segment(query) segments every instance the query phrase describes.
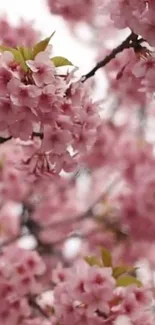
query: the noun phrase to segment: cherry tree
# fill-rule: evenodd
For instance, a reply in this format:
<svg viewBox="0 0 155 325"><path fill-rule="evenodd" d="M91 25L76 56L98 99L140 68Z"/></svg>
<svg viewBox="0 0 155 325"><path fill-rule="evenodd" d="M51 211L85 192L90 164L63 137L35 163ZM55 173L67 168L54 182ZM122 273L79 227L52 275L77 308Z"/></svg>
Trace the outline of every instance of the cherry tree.
<svg viewBox="0 0 155 325"><path fill-rule="evenodd" d="M11 25L6 17L1 17L0 24L0 217L0 324L9 325L50 325L117 324L123 321L133 325L154 325L154 291L153 274L155 266L154 250L155 244L155 179L154 128L154 77L155 65L154 47L155 6L152 0L116 0L77 0L48 0L47 5L51 14L62 16L66 23L66 28L73 28L82 23L88 25L92 32L92 43L96 48L96 64L84 75L77 69L71 57L53 56L54 36L55 32L43 39L40 32L36 30L30 22L22 20L18 26ZM144 257L148 261L151 272L151 281L145 283L144 279L139 277L139 263ZM99 69L107 81L104 97L96 99L97 76ZM70 254L72 239L79 244L75 254ZM115 41L118 35L118 44L111 49L110 40Z"/></svg>

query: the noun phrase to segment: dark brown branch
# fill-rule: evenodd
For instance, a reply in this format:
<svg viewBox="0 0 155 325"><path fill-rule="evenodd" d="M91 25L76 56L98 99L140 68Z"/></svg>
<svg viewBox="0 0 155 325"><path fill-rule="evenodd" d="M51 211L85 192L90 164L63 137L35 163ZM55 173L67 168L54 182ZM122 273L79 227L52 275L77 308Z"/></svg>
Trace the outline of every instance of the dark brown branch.
<svg viewBox="0 0 155 325"><path fill-rule="evenodd" d="M7 142L7 141L12 139L12 136L11 136L7 138L0 137L0 144L2 144L6 142Z"/></svg>
<svg viewBox="0 0 155 325"><path fill-rule="evenodd" d="M138 41L138 37L136 34L132 33L120 44L120 45L113 49L111 53L104 58L104 59L97 63L97 64L92 70L82 77L82 82L84 82L89 79L89 78L94 76L97 71L101 68L107 65L111 60L115 58L115 56L121 52L126 49L131 48L137 49L137 47L142 41L142 39L139 39Z"/></svg>
<svg viewBox="0 0 155 325"><path fill-rule="evenodd" d="M44 137L44 133L42 132L33 132L31 137L33 141L34 136L35 137L39 137L42 141Z"/></svg>

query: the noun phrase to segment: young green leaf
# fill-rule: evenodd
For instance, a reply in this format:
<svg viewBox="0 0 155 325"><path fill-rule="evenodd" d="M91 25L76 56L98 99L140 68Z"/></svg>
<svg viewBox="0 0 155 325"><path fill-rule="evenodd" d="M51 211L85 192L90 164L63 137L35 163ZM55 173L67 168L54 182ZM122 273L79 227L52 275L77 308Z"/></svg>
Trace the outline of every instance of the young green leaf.
<svg viewBox="0 0 155 325"><path fill-rule="evenodd" d="M107 249L103 247L102 249L101 247L101 254L103 265L106 267L111 267L112 265L112 257L110 253Z"/></svg>
<svg viewBox="0 0 155 325"><path fill-rule="evenodd" d="M29 69L28 68L25 61L23 56L19 49L11 49L11 51L14 56L16 62L19 63L22 68L25 72Z"/></svg>
<svg viewBox="0 0 155 325"><path fill-rule="evenodd" d="M46 38L35 45L33 49L33 58L35 58L37 54L43 51L45 51L52 37L54 36L55 32L55 31L47 38Z"/></svg>
<svg viewBox="0 0 155 325"><path fill-rule="evenodd" d="M23 56L21 52L18 48L14 49L16 48L4 47L6 46L0 46L0 52L3 52L8 51L12 53L16 62L21 66L24 71L27 71L28 68L26 64Z"/></svg>
<svg viewBox="0 0 155 325"><path fill-rule="evenodd" d="M102 266L102 265L99 259L95 256L88 256L84 258L87 263L91 266L96 266L94 265L98 266Z"/></svg>
<svg viewBox="0 0 155 325"><path fill-rule="evenodd" d="M73 66L73 64L67 59L61 56L56 56L52 58L51 59L51 60L53 63L55 67L69 66Z"/></svg>
<svg viewBox="0 0 155 325"><path fill-rule="evenodd" d="M18 49L21 53L25 61L28 60L34 59L33 58L33 56L32 49L27 47L18 47Z"/></svg>
<svg viewBox="0 0 155 325"><path fill-rule="evenodd" d="M127 266L120 265L122 266L114 267L113 270L113 277L116 279L122 275L132 271L135 269Z"/></svg>
<svg viewBox="0 0 155 325"><path fill-rule="evenodd" d="M124 276L119 277L116 282L117 286L120 287L126 287L133 284L137 285L138 287L142 286L142 284L139 280L134 277L128 275L124 275Z"/></svg>

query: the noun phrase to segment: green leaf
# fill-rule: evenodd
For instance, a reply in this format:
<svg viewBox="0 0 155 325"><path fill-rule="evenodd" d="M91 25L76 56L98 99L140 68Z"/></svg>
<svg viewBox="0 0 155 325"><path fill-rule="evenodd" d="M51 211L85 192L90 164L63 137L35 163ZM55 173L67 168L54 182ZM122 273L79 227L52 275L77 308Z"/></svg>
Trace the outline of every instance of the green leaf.
<svg viewBox="0 0 155 325"><path fill-rule="evenodd" d="M33 56L32 49L27 47L18 47L18 49L21 53L25 61L28 60L34 59L33 58Z"/></svg>
<svg viewBox="0 0 155 325"><path fill-rule="evenodd" d="M88 256L84 258L87 263L91 266L96 266L94 265L98 266L102 266L102 265L99 259L95 256Z"/></svg>
<svg viewBox="0 0 155 325"><path fill-rule="evenodd" d="M45 51L45 50L47 47L52 37L54 36L55 32L55 31L47 38L46 38L35 45L33 49L33 58L35 58L37 54L43 51Z"/></svg>
<svg viewBox="0 0 155 325"><path fill-rule="evenodd" d="M51 59L51 60L53 63L55 67L69 66L73 66L73 64L67 59L61 56L56 56L52 58Z"/></svg>
<svg viewBox="0 0 155 325"><path fill-rule="evenodd" d="M109 251L105 248L101 248L101 254L103 265L106 267L111 267L112 265L112 257Z"/></svg>
<svg viewBox="0 0 155 325"><path fill-rule="evenodd" d="M26 64L23 56L21 52L17 47L17 49L3 46L0 46L0 52L3 52L8 51L12 53L16 62L19 64L20 64L20 65L24 71L27 71L28 68Z"/></svg>
<svg viewBox="0 0 155 325"><path fill-rule="evenodd" d="M28 68L26 64L23 56L19 49L11 49L11 51L14 56L16 62L19 63L22 68L25 72L29 69Z"/></svg>
<svg viewBox="0 0 155 325"><path fill-rule="evenodd" d="M124 275L124 276L119 277L116 282L117 286L121 287L125 287L133 284L137 285L138 287L142 286L142 284L139 280L134 277L128 275Z"/></svg>
<svg viewBox="0 0 155 325"><path fill-rule="evenodd" d="M130 272L134 270L134 268L131 268L127 266L125 266L121 265L123 266L114 267L113 270L113 277L116 279L122 275L126 273Z"/></svg>

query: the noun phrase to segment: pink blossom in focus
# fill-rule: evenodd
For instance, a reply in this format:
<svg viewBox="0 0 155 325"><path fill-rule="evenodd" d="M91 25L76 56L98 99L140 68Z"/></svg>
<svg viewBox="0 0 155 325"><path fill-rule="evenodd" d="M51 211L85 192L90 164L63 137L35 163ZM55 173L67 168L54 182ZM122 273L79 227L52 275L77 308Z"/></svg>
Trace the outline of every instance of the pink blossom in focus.
<svg viewBox="0 0 155 325"><path fill-rule="evenodd" d="M37 86L40 87L47 84L52 84L54 80L54 75L55 71L54 67L52 63L49 59L48 54L44 52L41 52L36 56L34 61L29 60L28 59L27 64L32 71L33 72L32 76Z"/></svg>

